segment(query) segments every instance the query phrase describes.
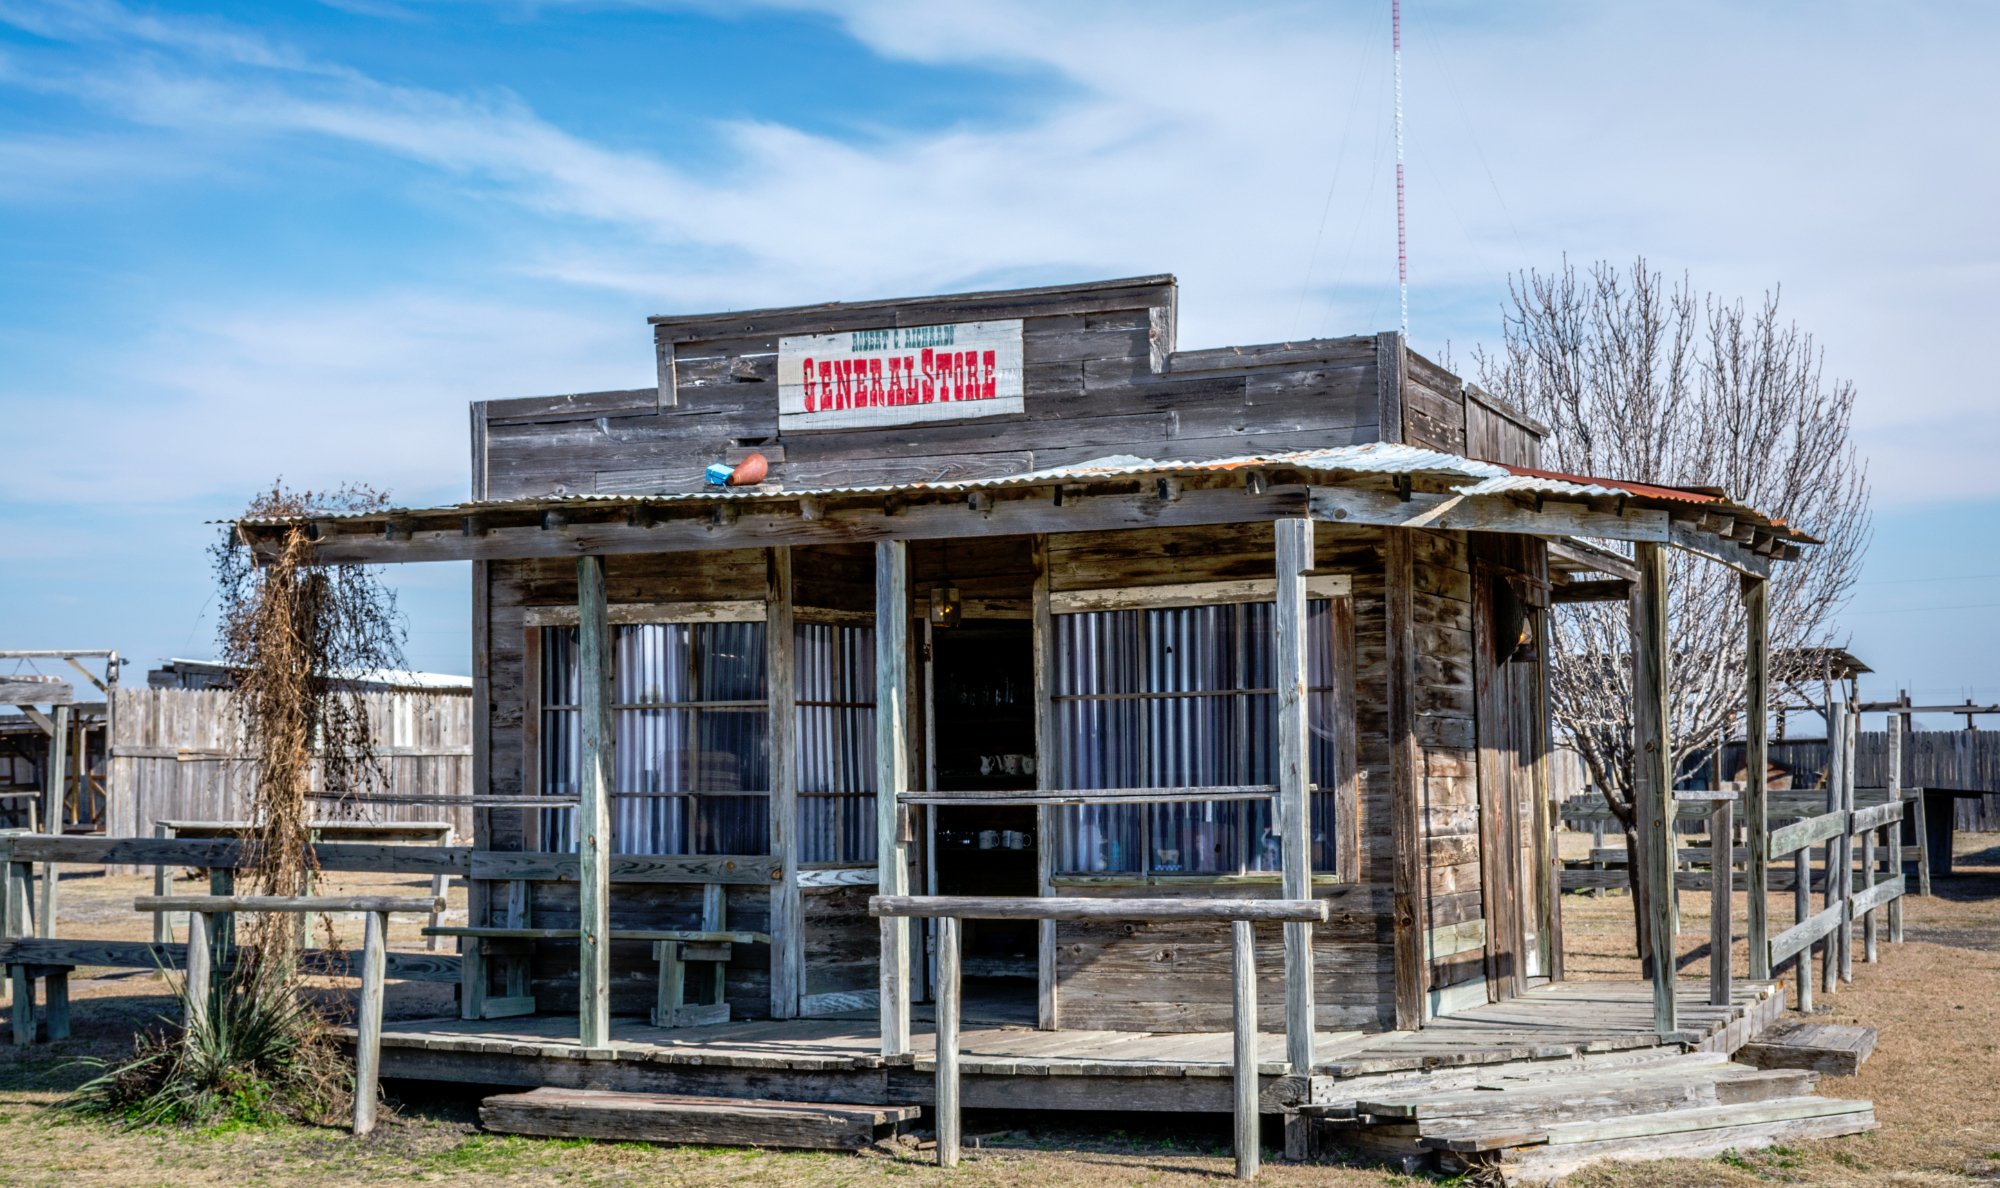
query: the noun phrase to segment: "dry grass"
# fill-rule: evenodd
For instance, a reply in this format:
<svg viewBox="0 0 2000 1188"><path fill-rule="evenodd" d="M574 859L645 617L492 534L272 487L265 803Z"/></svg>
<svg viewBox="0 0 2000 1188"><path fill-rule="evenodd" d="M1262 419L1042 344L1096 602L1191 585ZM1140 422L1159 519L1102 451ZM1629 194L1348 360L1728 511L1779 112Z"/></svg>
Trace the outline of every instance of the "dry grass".
<svg viewBox="0 0 2000 1188"><path fill-rule="evenodd" d="M74 979L76 1038L62 1045L7 1050L0 1058L0 1184L141 1186L279 1183L324 1186L397 1182L767 1184L816 1188L855 1184L1172 1185L1211 1182L1230 1176L1226 1120L1181 1118L1099 1119L968 1115L967 1132L997 1139L953 1173L941 1173L913 1149L848 1156L533 1140L480 1134L473 1120L475 1095L405 1100L374 1136L358 1142L335 1130L296 1126L175 1133L129 1132L64 1116L48 1107L84 1077L76 1057L122 1051L135 1023L173 1010L165 984L149 972L101 971ZM1864 1022L1881 1029L1880 1046L1859 1077L1824 1081L1825 1094L1872 1098L1883 1125L1877 1133L1716 1160L1606 1166L1581 1174L1572 1183L1607 1188L1647 1185L1939 1185L2000 1182L2000 836L1962 837L1959 877L1938 882L1936 898L1909 901L1906 945L1884 948L1880 965L1857 964L1855 981L1833 997L1824 1018ZM1632 978L1627 898L1565 898L1566 958L1573 977ZM77 936L139 937L149 925L129 908L151 879L88 877L64 882L64 933ZM1273 1162L1261 1179L1273 1185L1379 1186L1420 1182L1374 1169L1289 1166ZM410 1017L441 1014L451 1006L447 987L392 986L389 1014ZM1685 895L1683 951L1691 954L1706 940L1707 897ZM345 878L325 889L422 891L421 880ZM397 921L398 946L415 947L417 921ZM1773 919L1789 920L1789 896L1773 898Z"/></svg>

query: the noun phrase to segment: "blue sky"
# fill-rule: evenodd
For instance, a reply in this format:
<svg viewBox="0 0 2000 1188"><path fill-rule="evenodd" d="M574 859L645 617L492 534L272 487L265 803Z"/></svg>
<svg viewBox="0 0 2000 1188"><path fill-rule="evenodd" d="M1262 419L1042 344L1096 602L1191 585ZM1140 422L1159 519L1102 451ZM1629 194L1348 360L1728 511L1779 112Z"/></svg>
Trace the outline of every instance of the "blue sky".
<svg viewBox="0 0 2000 1188"><path fill-rule="evenodd" d="M1181 276L1183 347L1380 330L1396 321L1387 2L1325 4L528 2L0 3L0 646L117 646L141 664L213 650L204 543L260 483L372 481L412 504L464 496L468 400L650 383L645 315L1170 271ZM1991 48L2000 14L1974 3L1405 4L1413 339L1432 355L1494 341L1510 270L1640 254L1708 289L1754 298L1781 282L1788 311L1821 338L1829 374L1855 379L1878 506L1876 544L1844 628L1882 674L1871 691L2000 701L1999 411L1986 361L2000 253ZM466 573L443 565L397 571L417 666L466 668Z"/></svg>

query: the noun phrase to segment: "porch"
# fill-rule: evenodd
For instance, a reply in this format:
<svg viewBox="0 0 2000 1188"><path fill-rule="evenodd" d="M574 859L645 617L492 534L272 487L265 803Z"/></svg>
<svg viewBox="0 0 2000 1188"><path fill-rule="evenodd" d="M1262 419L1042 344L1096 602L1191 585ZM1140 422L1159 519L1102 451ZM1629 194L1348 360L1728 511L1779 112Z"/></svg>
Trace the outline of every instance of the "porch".
<svg viewBox="0 0 2000 1188"><path fill-rule="evenodd" d="M915 1007L910 1053L883 1057L875 1011L804 1020L739 1022L662 1030L636 1018L614 1018L608 1046L587 1049L576 1039L576 1018L567 1014L492 1020L435 1019L389 1023L382 1038L382 1077L502 1086L585 1088L821 1101L931 1104L935 1092L932 1021L928 1007ZM1773 982L1737 982L1729 1006L1711 1006L1707 981L1683 980L1677 985L1679 1031L1665 1043L1655 1030L1653 990L1643 981L1545 983L1519 997L1432 1019L1421 1031L1319 1033L1314 1077L1330 1082L1390 1073L1526 1061L1582 1061L1597 1054L1658 1049L1732 1052L1784 1011ZM1231 1034L1035 1029L1027 1013L969 1012L959 1035L965 1108L1076 1111L1137 1110L1228 1113L1232 1108ZM1288 1075L1283 1032L1261 1034L1264 1112L1273 1113L1308 1099L1314 1087Z"/></svg>

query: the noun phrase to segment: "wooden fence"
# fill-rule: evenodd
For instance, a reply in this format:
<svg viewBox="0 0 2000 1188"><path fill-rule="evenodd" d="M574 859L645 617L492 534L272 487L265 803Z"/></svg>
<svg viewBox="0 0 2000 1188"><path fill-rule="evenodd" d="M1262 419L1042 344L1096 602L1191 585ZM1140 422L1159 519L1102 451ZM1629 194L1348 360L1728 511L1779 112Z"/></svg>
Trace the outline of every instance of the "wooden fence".
<svg viewBox="0 0 2000 1188"><path fill-rule="evenodd" d="M148 837L161 820L237 821L248 816L256 765L245 757L243 738L225 690L115 689L114 726L106 833L113 837ZM463 694L372 692L362 695L380 746L387 782L362 789L326 789L315 773L315 817L375 821L450 821L461 838L472 834L471 698Z"/></svg>

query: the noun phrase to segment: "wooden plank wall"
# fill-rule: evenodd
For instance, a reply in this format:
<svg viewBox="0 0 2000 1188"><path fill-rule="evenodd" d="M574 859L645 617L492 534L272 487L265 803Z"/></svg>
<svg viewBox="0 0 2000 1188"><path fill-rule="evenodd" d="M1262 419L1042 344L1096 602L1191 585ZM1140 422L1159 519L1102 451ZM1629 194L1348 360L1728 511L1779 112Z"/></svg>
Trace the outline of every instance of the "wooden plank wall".
<svg viewBox="0 0 2000 1188"><path fill-rule="evenodd" d="M657 329L664 387L486 403L488 493L493 499L575 493L655 493L700 489L706 464L760 448L772 462L769 480L793 487L991 477L1120 454L1195 459L1373 441L1379 439L1375 336L1182 352L1173 350L1174 285L1169 277L1036 294L936 298L665 321ZM778 423L777 349L780 335L1000 317L1024 319L1025 414L960 422L780 435Z"/></svg>
<svg viewBox="0 0 2000 1188"><path fill-rule="evenodd" d="M1983 790L1991 793L1983 798L1958 800L1955 805L1956 828L1971 831L2000 831L2000 730L1920 730L1905 736L1906 785ZM1816 786L1827 766L1828 752L1824 741L1783 741L1770 744L1770 759L1797 773L1793 786ZM1887 787L1887 734L1881 730L1858 732L1856 779L1857 787ZM1732 743L1726 759L1733 773L1742 766L1742 746Z"/></svg>
<svg viewBox="0 0 2000 1188"><path fill-rule="evenodd" d="M241 820L248 816L256 765L250 760L225 691L119 687L113 692L115 729L106 830L110 836L151 836L156 820ZM371 692L362 696L384 755L388 784L362 793L420 797L471 796L471 699L463 694ZM473 836L471 807L327 799L315 807L316 815L378 821L449 820L460 838ZM314 791L325 791L315 772Z"/></svg>
<svg viewBox="0 0 2000 1188"><path fill-rule="evenodd" d="M1419 779L1428 898L1420 916L1420 930L1430 937L1464 937L1456 944L1436 944L1429 977L1434 990L1472 981L1483 976L1487 953L1477 927L1484 915L1479 783L1473 656L1473 602L1468 544L1463 533L1416 532L1413 554L1416 663L1415 734L1423 762Z"/></svg>
<svg viewBox="0 0 2000 1188"><path fill-rule="evenodd" d="M1389 904L1390 852L1386 724L1380 711L1385 695L1381 529L1318 523L1315 532L1316 566L1320 573L1346 573L1351 577L1356 623L1356 746L1360 883L1315 889L1332 903L1332 919L1315 928L1316 1016L1320 1028L1384 1030L1394 1021L1394 973ZM1227 1028L1231 1012L1230 939L1227 931L1195 925L1060 922L1056 931L1061 1025L1067 1028L1133 1028L1180 1031ZM1119 533L1069 534L1050 538L1051 587L1056 591L1123 585L1137 587L1270 576L1275 565L1269 524ZM1283 941L1276 926L1258 931L1256 948L1261 1021L1267 1031L1283 1028ZM1161 896L1193 894L1257 898L1276 894L1275 874L1270 883L1178 890L1170 886L1060 886L1062 894Z"/></svg>

